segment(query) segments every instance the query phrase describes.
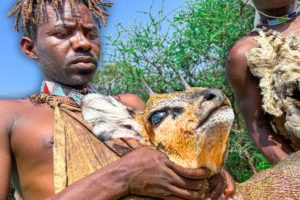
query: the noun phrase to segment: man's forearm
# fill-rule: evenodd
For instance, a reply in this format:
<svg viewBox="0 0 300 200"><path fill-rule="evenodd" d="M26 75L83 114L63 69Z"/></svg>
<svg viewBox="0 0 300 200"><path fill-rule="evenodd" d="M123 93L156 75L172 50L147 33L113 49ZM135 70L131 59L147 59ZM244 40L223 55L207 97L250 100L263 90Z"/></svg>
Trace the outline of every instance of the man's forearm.
<svg viewBox="0 0 300 200"><path fill-rule="evenodd" d="M50 198L51 200L70 199L97 199L101 200L114 199L118 199L123 196L127 195L127 189L128 191L126 180L125 181L126 173L121 169L123 168L118 166L118 162L114 162L114 163L97 171L93 173L87 177L73 184L65 189L54 196Z"/></svg>
<svg viewBox="0 0 300 200"><path fill-rule="evenodd" d="M253 140L256 146L272 164L276 164L281 160L286 158L290 154L293 152L281 137L276 135L270 128L263 126L265 127L256 127L255 129L249 130L249 133Z"/></svg>

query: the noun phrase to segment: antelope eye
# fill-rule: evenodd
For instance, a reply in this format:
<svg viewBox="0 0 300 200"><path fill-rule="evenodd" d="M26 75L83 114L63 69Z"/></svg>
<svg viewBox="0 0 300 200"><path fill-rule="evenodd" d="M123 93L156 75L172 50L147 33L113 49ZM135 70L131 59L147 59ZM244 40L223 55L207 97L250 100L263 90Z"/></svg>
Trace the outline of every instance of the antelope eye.
<svg viewBox="0 0 300 200"><path fill-rule="evenodd" d="M158 111L151 115L150 119L153 126L156 126L169 114L165 111Z"/></svg>

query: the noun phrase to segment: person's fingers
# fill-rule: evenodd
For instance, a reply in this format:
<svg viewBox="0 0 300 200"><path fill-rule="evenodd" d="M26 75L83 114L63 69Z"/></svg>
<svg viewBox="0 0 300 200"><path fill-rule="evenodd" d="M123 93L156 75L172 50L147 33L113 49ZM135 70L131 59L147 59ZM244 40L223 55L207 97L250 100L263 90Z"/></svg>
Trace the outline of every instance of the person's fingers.
<svg viewBox="0 0 300 200"><path fill-rule="evenodd" d="M203 168L196 169L192 169L184 168L175 164L170 161L170 162L167 163L170 168L178 174L184 177L192 179L202 179L207 178L208 174L208 170Z"/></svg>
<svg viewBox="0 0 300 200"><path fill-rule="evenodd" d="M225 189L227 184L225 176L223 172L221 172L214 176L209 179L210 187L212 190L210 194L210 198L213 200L217 199L221 196Z"/></svg>
<svg viewBox="0 0 300 200"><path fill-rule="evenodd" d="M166 200L185 200L185 199L174 196L170 196L162 199Z"/></svg>
<svg viewBox="0 0 300 200"><path fill-rule="evenodd" d="M209 190L209 185L206 179L201 180L191 179L190 179L177 175L177 177L175 176L173 176L174 178L172 182L171 183L175 186L179 187L183 189L195 190L197 191L202 190L207 191L205 190Z"/></svg>
<svg viewBox="0 0 300 200"><path fill-rule="evenodd" d="M177 180L174 180L174 183L171 183L174 185L184 189L197 190L209 190L209 186L207 181L206 179L202 180L196 180L188 179L183 177Z"/></svg>
<svg viewBox="0 0 300 200"><path fill-rule="evenodd" d="M224 173L226 177L227 183L226 189L225 189L224 193L226 197L226 199L227 199L234 196L235 192L235 185L234 181L232 177L228 172L224 170Z"/></svg>
<svg viewBox="0 0 300 200"><path fill-rule="evenodd" d="M205 196L208 196L209 190L208 183L202 180L202 179L207 177L207 170L203 169L186 169L174 164L163 154L153 149L143 147L135 150L123 157L123 159L126 157L124 166L131 172L127 174L128 178L129 194L165 198L173 196L183 199L200 199ZM131 158L139 157L139 161ZM132 170L134 166L136 170Z"/></svg>
<svg viewBox="0 0 300 200"><path fill-rule="evenodd" d="M208 197L208 190L199 190L199 191L183 189L175 186L169 186L168 190L170 191L173 196L171 196L172 198L174 195L174 199L176 197L180 199L191 200L197 200L206 199L204 198ZM168 195L167 199L170 198L170 195L169 197Z"/></svg>
<svg viewBox="0 0 300 200"><path fill-rule="evenodd" d="M209 185L207 179L190 179L180 175L171 169L171 168L166 167L161 169L164 173L162 174L168 174L168 177L164 176L164 180L173 185L180 188L184 189L193 190L197 191L202 190L204 191L209 190Z"/></svg>

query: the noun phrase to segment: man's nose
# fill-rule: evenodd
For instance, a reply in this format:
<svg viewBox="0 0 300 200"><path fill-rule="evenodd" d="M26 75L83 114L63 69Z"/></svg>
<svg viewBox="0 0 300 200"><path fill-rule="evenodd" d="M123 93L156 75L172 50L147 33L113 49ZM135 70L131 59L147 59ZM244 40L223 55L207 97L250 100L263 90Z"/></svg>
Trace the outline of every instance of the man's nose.
<svg viewBox="0 0 300 200"><path fill-rule="evenodd" d="M80 31L78 31L72 38L72 46L75 52L76 51L83 51L87 52L91 50L92 46L91 41L85 37L85 35Z"/></svg>

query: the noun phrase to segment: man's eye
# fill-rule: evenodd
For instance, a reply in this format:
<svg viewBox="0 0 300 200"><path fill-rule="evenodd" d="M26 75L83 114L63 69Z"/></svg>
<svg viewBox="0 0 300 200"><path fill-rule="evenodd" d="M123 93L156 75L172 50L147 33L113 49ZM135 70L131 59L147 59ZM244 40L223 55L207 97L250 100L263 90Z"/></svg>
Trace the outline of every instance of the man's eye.
<svg viewBox="0 0 300 200"><path fill-rule="evenodd" d="M98 34L96 33L89 33L85 36L89 39L92 40L94 40L98 38Z"/></svg>
<svg viewBox="0 0 300 200"><path fill-rule="evenodd" d="M168 113L165 111L159 111L155 112L155 113L151 115L150 120L152 125L155 126L156 126L162 122L165 117L167 117Z"/></svg>
<svg viewBox="0 0 300 200"><path fill-rule="evenodd" d="M56 38L63 39L64 39L70 36L71 34L71 32L69 31L60 31L62 32L57 32L53 34Z"/></svg>

